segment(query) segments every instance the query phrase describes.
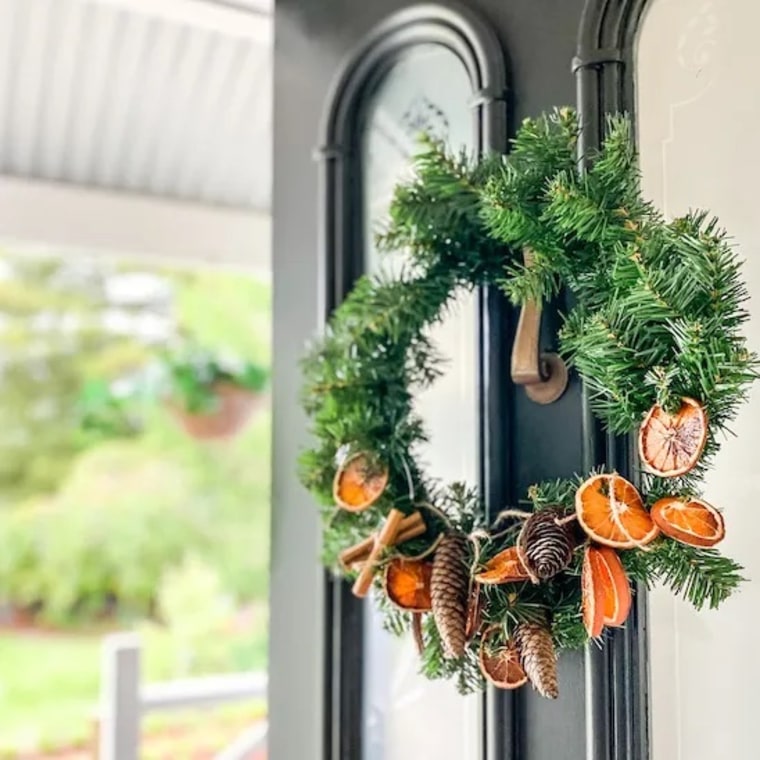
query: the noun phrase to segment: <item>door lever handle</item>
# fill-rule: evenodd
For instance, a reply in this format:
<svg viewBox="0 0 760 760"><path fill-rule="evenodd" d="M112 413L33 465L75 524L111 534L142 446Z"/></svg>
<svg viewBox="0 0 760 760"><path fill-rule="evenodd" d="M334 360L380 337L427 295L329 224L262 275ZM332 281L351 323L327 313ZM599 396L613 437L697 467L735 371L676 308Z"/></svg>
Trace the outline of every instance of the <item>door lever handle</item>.
<svg viewBox="0 0 760 760"><path fill-rule="evenodd" d="M526 393L530 399L539 404L551 404L563 395L568 383L568 372L565 363L557 353L540 353L541 305L533 301L525 302L521 309L511 356L511 376L514 383L525 387ZM524 249L523 255L526 268L532 264L533 256L530 250Z"/></svg>

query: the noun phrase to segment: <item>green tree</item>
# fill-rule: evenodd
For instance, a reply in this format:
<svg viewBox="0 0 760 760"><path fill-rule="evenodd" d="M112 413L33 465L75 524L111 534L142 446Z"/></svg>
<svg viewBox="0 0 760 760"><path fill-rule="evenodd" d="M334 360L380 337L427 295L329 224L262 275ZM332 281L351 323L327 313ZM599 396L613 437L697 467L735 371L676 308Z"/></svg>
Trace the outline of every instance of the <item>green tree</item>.
<svg viewBox="0 0 760 760"><path fill-rule="evenodd" d="M269 497L269 415L262 411L234 440L205 444L188 437L163 405L150 398L139 409L139 423L129 440L114 440L81 432L79 408L83 387L97 380L106 388L130 384L144 375L151 361L182 332L192 334L209 349L268 366L271 286L239 273L149 267L141 262L126 265L103 260L30 258L7 254L0 257L0 410L4 423L0 433L0 503L7 506L0 516L0 602L41 609L50 619L74 621L100 614L111 600L125 601L124 609L148 610L163 573L178 565L186 551L194 551L212 567L236 603L265 598L267 589Z"/></svg>
<svg viewBox="0 0 760 760"><path fill-rule="evenodd" d="M90 376L128 374L144 363L153 343L163 339L171 329L171 290L166 278L109 263L77 257L43 258L5 254L0 257L0 420L0 498L4 502L55 489L68 470L75 455L93 442L78 432L78 401L83 385Z"/></svg>
<svg viewBox="0 0 760 760"><path fill-rule="evenodd" d="M124 263L80 256L34 257L4 253L0 255L0 420L0 505L55 490L71 467L72 460L82 451L101 441L104 435L84 432L80 425L83 388L95 396L110 386L127 387L145 373L146 366L158 350L171 344L182 331L214 351L225 352L269 366L270 285L238 273L155 267L140 262ZM113 433L124 432L133 423L127 412L117 410Z"/></svg>

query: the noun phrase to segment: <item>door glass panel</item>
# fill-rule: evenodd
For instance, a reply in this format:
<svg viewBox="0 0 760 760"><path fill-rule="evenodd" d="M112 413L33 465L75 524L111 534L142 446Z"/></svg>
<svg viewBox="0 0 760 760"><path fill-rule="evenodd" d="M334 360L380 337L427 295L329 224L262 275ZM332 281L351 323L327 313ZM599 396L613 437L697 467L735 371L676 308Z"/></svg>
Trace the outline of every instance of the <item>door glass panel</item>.
<svg viewBox="0 0 760 760"><path fill-rule="evenodd" d="M760 46L757 41L760 7L755 0L653 0L642 26L638 48L638 125L644 193L671 218L697 206L711 210L730 232L746 262L744 273L749 285L751 319L746 328L752 350L760 351L760 223L758 219L757 178L760 173L760 154L755 150L760 109L760 86L754 73L760 68ZM757 684L760 679L760 658L755 643L757 612L760 607L760 552L756 549L760 529L758 451L760 447L760 389L756 386L733 427L736 436L726 440L706 483L706 499L725 509L727 536L720 548L744 565L750 582L718 611L697 613L663 589L650 595L651 624L652 726L654 760L704 760L757 757Z"/></svg>
<svg viewBox="0 0 760 760"><path fill-rule="evenodd" d="M379 256L372 237L386 216L395 183L407 176L419 133L424 129L447 141L453 148L473 147L473 115L468 104L473 91L466 70L455 54L440 45L422 45L412 48L383 78L365 110L361 143L363 176L365 268L369 272L403 263L400 255L391 261ZM364 753L365 760L417 760L422 757L452 760L477 756L479 739L478 697L461 697L451 682L430 682L418 674L420 660L411 636L398 639L384 632L371 600L366 604ZM416 399L427 426L431 442L420 454L430 473L449 482L462 479L474 485L478 476L477 445L477 325L475 297L470 293L461 297L451 316L431 333L448 361L445 375Z"/></svg>

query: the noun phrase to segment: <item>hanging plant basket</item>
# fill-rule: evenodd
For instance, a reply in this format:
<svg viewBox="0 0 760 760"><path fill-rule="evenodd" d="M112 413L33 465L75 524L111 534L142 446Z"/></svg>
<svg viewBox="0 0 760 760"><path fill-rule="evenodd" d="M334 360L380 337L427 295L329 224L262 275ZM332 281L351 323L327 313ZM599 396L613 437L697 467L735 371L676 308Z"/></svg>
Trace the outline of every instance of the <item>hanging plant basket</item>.
<svg viewBox="0 0 760 760"><path fill-rule="evenodd" d="M263 393L256 392L227 381L220 381L210 386L216 401L209 410L192 412L172 401L168 401L168 405L184 430L192 437L203 440L231 438L241 431L254 413L260 407L264 397Z"/></svg>
<svg viewBox="0 0 760 760"><path fill-rule="evenodd" d="M179 343L166 346L137 373L132 373L121 385L117 392L116 382L102 379L92 382L84 389L82 397L83 427L103 433L107 436L136 434L142 430L142 420L156 404L163 405L187 434L196 439L228 439L239 433L268 396L269 371L267 366L204 348L191 338L183 338Z"/></svg>

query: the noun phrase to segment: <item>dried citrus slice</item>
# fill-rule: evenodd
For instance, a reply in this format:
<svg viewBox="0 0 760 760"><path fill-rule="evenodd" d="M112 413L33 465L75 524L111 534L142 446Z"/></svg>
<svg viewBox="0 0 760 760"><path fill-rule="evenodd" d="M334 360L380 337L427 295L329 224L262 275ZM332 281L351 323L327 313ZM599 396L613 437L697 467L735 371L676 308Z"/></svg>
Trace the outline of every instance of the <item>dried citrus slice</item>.
<svg viewBox="0 0 760 760"><path fill-rule="evenodd" d="M653 406L642 423L639 433L639 452L641 460L649 471L661 477L674 477L685 474L694 468L700 457L704 448L707 436L707 416L704 408L692 398L683 398L679 410L674 414L670 414L658 405Z"/></svg>
<svg viewBox="0 0 760 760"><path fill-rule="evenodd" d="M592 563L592 569L600 571L600 576L597 581L602 587L604 591L604 624L609 626L616 627L623 625L629 615L632 603L632 598L629 580L618 554L614 549L607 547L591 547L590 551L599 555L600 563Z"/></svg>
<svg viewBox="0 0 760 760"><path fill-rule="evenodd" d="M684 501L674 497L667 497L656 502L652 508L651 513L652 518L664 534L683 543L693 546L702 547L712 547L725 537L725 527L723 518L720 512L710 504L701 500L695 499Z"/></svg>
<svg viewBox="0 0 760 760"><path fill-rule="evenodd" d="M495 686L504 689L516 689L527 683L528 679L520 663L519 654L516 646L502 640L501 627L497 625L490 628L484 633L481 643L479 655L479 663L481 671L487 680Z"/></svg>
<svg viewBox="0 0 760 760"><path fill-rule="evenodd" d="M588 546L584 553L581 578L582 602L582 617L585 628L590 638L597 638L602 634L604 626L606 595L601 579L604 575L603 561L596 548Z"/></svg>
<svg viewBox="0 0 760 760"><path fill-rule="evenodd" d="M402 609L417 612L429 611L432 607L431 594L432 563L428 561L416 560L405 560L401 558L395 558L387 565L385 573L385 590L389 600Z"/></svg>
<svg viewBox="0 0 760 760"><path fill-rule="evenodd" d="M388 482L388 471L376 463L366 454L360 452L347 459L339 469L335 476L333 484L333 495L338 506L349 511L361 511L369 507L381 496Z"/></svg>
<svg viewBox="0 0 760 760"><path fill-rule="evenodd" d="M513 546L501 551L485 564L484 570L473 577L477 582L485 584L502 584L511 582L522 581L529 579L529 575L519 556L517 547Z"/></svg>
<svg viewBox="0 0 760 760"><path fill-rule="evenodd" d="M616 474L600 474L590 478L583 483L576 493L575 501L578 520L585 532L598 543L618 548L628 548L647 545L657 536L659 531L643 504L641 497L636 488L628 481Z"/></svg>

